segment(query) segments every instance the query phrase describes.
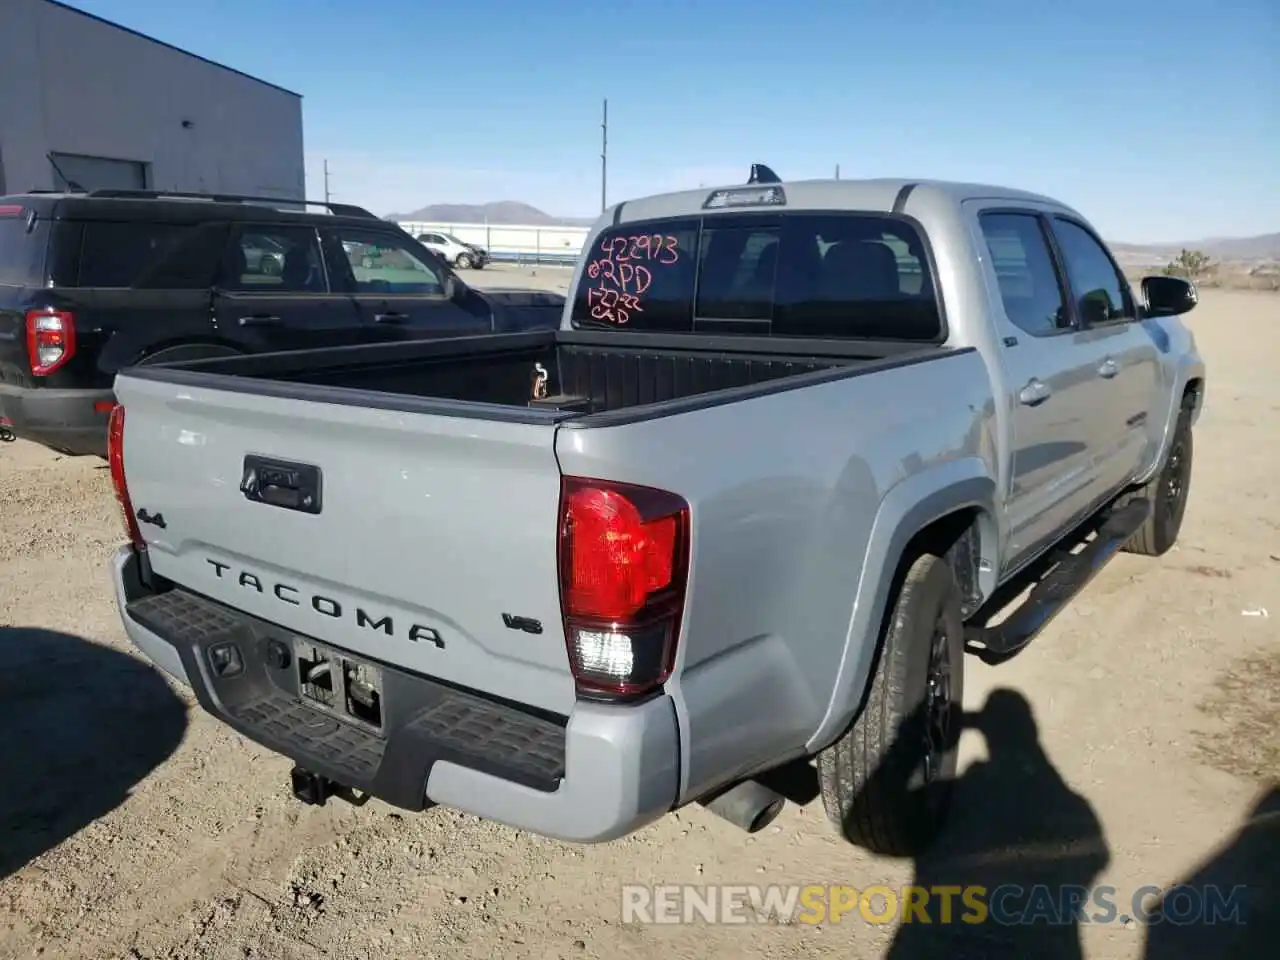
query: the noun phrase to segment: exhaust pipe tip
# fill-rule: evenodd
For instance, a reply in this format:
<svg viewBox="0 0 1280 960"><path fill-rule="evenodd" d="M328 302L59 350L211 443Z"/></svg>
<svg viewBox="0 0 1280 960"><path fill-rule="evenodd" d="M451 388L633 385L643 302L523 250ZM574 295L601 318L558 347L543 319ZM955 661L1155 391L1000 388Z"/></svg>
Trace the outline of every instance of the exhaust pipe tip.
<svg viewBox="0 0 1280 960"><path fill-rule="evenodd" d="M782 795L753 779L741 782L714 796L699 801L706 809L750 834L759 832L775 820L783 811L786 801Z"/></svg>

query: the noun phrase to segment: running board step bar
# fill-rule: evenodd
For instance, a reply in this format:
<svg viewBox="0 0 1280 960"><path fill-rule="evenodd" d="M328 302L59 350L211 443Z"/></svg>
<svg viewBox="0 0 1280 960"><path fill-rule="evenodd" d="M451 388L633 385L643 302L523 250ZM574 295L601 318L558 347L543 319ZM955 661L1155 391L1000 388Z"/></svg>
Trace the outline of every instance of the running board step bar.
<svg viewBox="0 0 1280 960"><path fill-rule="evenodd" d="M1012 656L1034 639L1075 596L1079 594L1145 523L1152 511L1152 502L1144 498L1137 498L1107 515L1097 530L1095 538L1077 553L1067 553L1032 589L1026 600L1001 623L990 627L966 627L966 645L974 645L969 649L986 662L998 662Z"/></svg>

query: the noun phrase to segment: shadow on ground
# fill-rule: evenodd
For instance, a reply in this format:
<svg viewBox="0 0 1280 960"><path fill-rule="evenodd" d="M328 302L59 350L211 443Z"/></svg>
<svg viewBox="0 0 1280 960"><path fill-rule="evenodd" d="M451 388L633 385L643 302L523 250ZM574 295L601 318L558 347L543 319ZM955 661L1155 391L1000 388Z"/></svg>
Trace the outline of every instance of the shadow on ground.
<svg viewBox="0 0 1280 960"><path fill-rule="evenodd" d="M1261 797L1246 822L1220 852L1178 885L1184 889L1167 891L1162 901L1154 908L1148 921L1145 960L1253 960L1272 954L1280 940L1280 787L1273 786Z"/></svg>
<svg viewBox="0 0 1280 960"><path fill-rule="evenodd" d="M131 657L68 634L32 628L0 627L0 856L1 880L124 802L132 787L172 754L185 734L188 709L155 670Z"/></svg>
<svg viewBox="0 0 1280 960"><path fill-rule="evenodd" d="M1082 957L1079 916L1105 914L1105 907L1089 902L1090 890L1110 858L1099 819L1086 799L1068 786L1043 751L1030 704L1019 692L1000 688L991 693L981 711L964 716L963 725L981 731L987 745L987 759L972 764L952 783L951 808L942 830L930 846L914 858L914 884L931 892L921 911L903 918L886 956L892 960L1052 960ZM893 751L916 735L908 720L899 731L882 770L891 771ZM876 789L876 774L866 788Z"/></svg>

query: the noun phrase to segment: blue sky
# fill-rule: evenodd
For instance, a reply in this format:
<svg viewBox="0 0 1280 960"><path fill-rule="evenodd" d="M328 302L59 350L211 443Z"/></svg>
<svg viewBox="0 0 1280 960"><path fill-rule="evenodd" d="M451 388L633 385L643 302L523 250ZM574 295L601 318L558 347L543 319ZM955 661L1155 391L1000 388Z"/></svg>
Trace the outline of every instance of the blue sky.
<svg viewBox="0 0 1280 960"><path fill-rule="evenodd" d="M609 200L744 179L751 161L766 162L787 180L819 176L910 176L995 182L1046 192L1078 207L1112 240L1165 241L1280 231L1280 7L1275 0L1039 0L913 0L909 3L808 0L647 0L513 2L230 0L190 5L172 0L71 0L72 5L304 94L308 193L322 196L322 160L328 157L333 195L385 214L431 203L521 199L556 215L589 216L600 210L600 99L609 97Z"/></svg>

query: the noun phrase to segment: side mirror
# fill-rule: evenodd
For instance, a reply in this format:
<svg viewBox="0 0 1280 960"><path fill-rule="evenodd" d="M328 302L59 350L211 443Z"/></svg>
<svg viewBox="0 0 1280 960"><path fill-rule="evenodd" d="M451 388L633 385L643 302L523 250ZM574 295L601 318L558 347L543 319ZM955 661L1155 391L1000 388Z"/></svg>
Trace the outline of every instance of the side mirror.
<svg viewBox="0 0 1280 960"><path fill-rule="evenodd" d="M1182 315L1193 309L1198 304L1198 294L1193 283L1178 277L1159 275L1143 277L1141 284L1142 293L1146 303L1145 313L1149 317L1168 317Z"/></svg>
<svg viewBox="0 0 1280 960"><path fill-rule="evenodd" d="M467 288L464 283L456 276L449 274L444 281L444 292L446 299L457 302L465 298Z"/></svg>

